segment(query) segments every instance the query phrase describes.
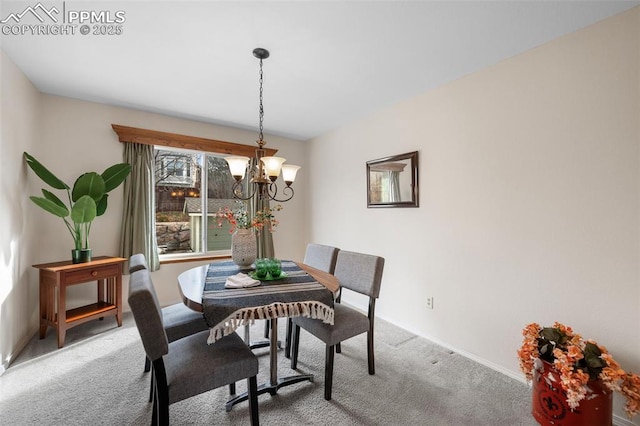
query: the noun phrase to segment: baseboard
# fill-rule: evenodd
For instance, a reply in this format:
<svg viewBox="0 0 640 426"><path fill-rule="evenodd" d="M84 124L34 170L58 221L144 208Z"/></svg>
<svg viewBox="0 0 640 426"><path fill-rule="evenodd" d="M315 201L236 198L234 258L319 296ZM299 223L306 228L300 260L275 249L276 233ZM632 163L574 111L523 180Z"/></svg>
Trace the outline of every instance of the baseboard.
<svg viewBox="0 0 640 426"><path fill-rule="evenodd" d="M429 335L419 334L415 334L429 340L437 344L438 345L455 352L473 361L483 365L509 377L524 384L527 384L525 377L521 374L517 374L499 365L473 354L452 346ZM393 324L403 329L403 327L385 318L382 319ZM416 333L412 330L406 330L412 333Z"/></svg>
<svg viewBox="0 0 640 426"><path fill-rule="evenodd" d="M32 338L39 332L37 326L33 331L29 333L17 344L12 353L7 356L3 361L2 365L0 365L0 377L8 369L11 364L24 349Z"/></svg>
<svg viewBox="0 0 640 426"><path fill-rule="evenodd" d="M626 418L618 416L614 414L613 422L614 426L637 426L638 424L639 423L632 422L630 421Z"/></svg>

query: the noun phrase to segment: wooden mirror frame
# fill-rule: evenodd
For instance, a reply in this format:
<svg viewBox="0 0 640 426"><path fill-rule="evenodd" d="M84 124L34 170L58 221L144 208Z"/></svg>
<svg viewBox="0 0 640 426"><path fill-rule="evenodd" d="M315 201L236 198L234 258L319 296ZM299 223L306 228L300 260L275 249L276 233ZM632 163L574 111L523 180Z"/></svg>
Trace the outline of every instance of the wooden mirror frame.
<svg viewBox="0 0 640 426"><path fill-rule="evenodd" d="M387 157L366 162L367 182L367 208L373 208L396 207L419 207L418 188L418 151ZM391 171L395 169L400 172L405 171L406 165L409 165L410 183L408 178L399 180L401 201L381 201L376 199L373 195L372 186L374 183L373 175L376 171L387 170ZM409 194L410 200L402 200L402 194ZM410 160L408 164L400 163L405 160Z"/></svg>

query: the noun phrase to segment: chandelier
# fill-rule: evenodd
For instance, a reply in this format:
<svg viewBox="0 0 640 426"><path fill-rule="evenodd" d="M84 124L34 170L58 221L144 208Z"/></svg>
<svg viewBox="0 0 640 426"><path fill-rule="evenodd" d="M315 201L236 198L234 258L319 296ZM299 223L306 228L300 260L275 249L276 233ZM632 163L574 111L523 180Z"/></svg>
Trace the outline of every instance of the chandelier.
<svg viewBox="0 0 640 426"><path fill-rule="evenodd" d="M265 156L266 151L263 147L267 144L263 139L263 119L264 115L263 100L263 59L269 58L269 51L262 48L253 49L253 55L260 60L259 83L259 138L256 142L259 146L253 161L248 157L241 156L225 157L234 180L233 189L234 197L241 200L248 200L257 195L263 199L269 199L279 202L289 201L294 196L294 191L291 186L295 179L299 166L282 164L287 160L281 157ZM243 185L245 173L249 165L251 170L249 194L244 194ZM276 181L281 172L286 186L282 191L282 199L278 199L278 189Z"/></svg>

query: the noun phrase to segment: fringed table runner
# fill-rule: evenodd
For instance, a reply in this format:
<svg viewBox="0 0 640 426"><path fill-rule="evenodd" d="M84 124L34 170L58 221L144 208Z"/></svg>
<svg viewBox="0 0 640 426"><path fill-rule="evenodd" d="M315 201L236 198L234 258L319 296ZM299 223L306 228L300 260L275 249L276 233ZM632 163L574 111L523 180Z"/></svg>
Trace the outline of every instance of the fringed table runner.
<svg viewBox="0 0 640 426"><path fill-rule="evenodd" d="M282 261L282 270L288 275L284 279L269 281L262 281L260 286L245 288L226 289L225 284L226 278L239 272L246 272L230 261L211 263L207 273L202 300L204 315L211 330L208 342L210 344L235 331L238 327L252 323L258 319L266 319L303 316L321 320L326 323L334 324L333 294L324 286L292 261Z"/></svg>

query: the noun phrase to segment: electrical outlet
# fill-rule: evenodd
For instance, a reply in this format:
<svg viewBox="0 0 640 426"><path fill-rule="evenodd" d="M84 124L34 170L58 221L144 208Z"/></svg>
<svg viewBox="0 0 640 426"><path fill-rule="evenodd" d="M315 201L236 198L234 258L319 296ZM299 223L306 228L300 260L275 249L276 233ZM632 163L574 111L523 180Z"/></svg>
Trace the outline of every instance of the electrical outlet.
<svg viewBox="0 0 640 426"><path fill-rule="evenodd" d="M426 301L426 307L429 309L434 309L434 298L432 297L428 297Z"/></svg>

